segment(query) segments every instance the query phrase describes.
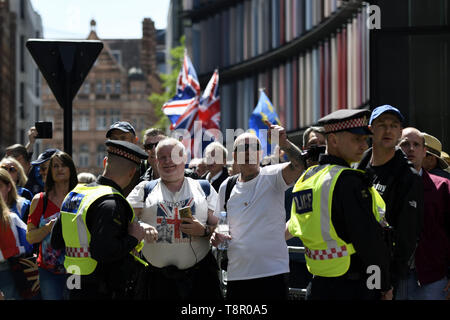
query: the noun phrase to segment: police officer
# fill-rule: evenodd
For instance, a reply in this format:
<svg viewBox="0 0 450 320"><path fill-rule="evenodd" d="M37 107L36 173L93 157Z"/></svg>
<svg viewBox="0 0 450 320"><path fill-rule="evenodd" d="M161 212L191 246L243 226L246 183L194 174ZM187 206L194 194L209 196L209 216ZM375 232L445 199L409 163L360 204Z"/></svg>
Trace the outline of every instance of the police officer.
<svg viewBox="0 0 450 320"><path fill-rule="evenodd" d="M305 256L309 272L313 274L313 279L308 287L307 298L313 300L323 299L327 300L340 299L362 299L369 300L382 298L387 299L391 298L392 293L389 276L389 251L383 240L384 202L370 183L364 172L350 168L351 163L359 161L368 146L366 140L370 132L366 122L371 113L365 110L339 110L319 120L319 124L324 126L327 146L326 153L320 156L318 165L310 168L301 176L294 187L291 218L287 226L291 235L300 237L305 247Z"/></svg>
<svg viewBox="0 0 450 320"><path fill-rule="evenodd" d="M135 173L142 159L147 158L147 154L136 145L126 141L108 140L106 144L107 148L107 158L103 174L94 182L87 185L78 185L65 197L61 210L61 217L55 225L52 238L52 245L56 248L65 248L66 253L64 266L69 274L81 274L79 286L73 279L72 286L68 283L71 299L114 299L123 297L125 282L130 272L134 272L135 260L130 253L145 237L145 229L136 222L133 210L122 194L123 188L129 184Z"/></svg>

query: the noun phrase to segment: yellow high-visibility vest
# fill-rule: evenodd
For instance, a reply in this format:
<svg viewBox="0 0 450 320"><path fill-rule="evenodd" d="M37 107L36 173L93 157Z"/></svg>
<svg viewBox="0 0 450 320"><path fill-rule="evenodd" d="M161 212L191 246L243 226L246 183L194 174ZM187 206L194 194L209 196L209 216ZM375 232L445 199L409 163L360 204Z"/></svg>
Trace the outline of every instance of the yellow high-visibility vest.
<svg viewBox="0 0 450 320"><path fill-rule="evenodd" d="M97 199L106 195L114 194L124 198L122 194L113 187L103 185L89 186L82 184L78 184L64 199L61 209L61 214L62 232L66 247L66 251L64 265L68 273L87 275L91 274L95 269L97 265L97 261L91 257L90 248L91 235L87 227L86 220L86 215L89 208ZM132 218L130 222L134 222L135 215L131 205Z"/></svg>
<svg viewBox="0 0 450 320"><path fill-rule="evenodd" d="M337 277L346 273L350 265L350 256L356 252L352 244L347 243L338 236L332 223L331 216L333 193L337 179L344 170L362 171L335 165L327 165L322 168L310 167L299 179L293 189L293 200L291 210L291 216L288 227L291 234L300 238L305 246L305 257L309 273L324 277ZM374 188L370 186L369 191L372 198L372 211L378 223L385 223L384 215L386 206L382 198ZM318 170L312 176L310 170Z"/></svg>

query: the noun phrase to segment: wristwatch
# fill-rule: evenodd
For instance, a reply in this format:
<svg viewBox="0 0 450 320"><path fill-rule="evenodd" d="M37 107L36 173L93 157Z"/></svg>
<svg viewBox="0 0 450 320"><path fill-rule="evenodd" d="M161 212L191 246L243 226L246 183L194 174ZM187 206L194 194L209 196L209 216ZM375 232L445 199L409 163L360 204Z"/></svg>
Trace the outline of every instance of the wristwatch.
<svg viewBox="0 0 450 320"><path fill-rule="evenodd" d="M209 225L205 225L204 233L202 237L206 237L210 235L211 235L211 230Z"/></svg>

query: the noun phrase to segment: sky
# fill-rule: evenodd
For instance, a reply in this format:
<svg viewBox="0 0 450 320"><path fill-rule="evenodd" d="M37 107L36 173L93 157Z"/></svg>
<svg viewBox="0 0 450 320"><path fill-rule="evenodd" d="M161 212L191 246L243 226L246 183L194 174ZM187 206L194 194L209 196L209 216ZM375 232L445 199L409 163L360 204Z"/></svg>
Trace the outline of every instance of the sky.
<svg viewBox="0 0 450 320"><path fill-rule="evenodd" d="M170 0L30 0L35 11L39 13L42 19L45 39L86 39L90 31L90 23L91 19L96 19L96 31L99 38L108 39L116 38L125 39L132 38L136 39L142 37L142 22L144 18L151 18L155 23L156 29L162 29L166 28L168 11Z"/></svg>

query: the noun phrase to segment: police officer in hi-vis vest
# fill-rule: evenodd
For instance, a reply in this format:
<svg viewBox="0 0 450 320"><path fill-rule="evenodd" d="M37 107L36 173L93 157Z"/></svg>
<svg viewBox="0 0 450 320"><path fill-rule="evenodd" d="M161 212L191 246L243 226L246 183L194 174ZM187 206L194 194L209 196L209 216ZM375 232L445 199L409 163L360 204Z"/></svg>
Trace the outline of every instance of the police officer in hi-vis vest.
<svg viewBox="0 0 450 320"><path fill-rule="evenodd" d="M319 125L324 126L326 137L326 153L320 156L318 165L310 168L302 175L294 186L292 207L290 220L287 224L287 238L291 236L300 237L305 247L305 257L309 272L313 274L313 278L307 289L307 299L315 300L392 299L389 271L389 252L384 240L383 228L387 226L384 217L385 204L381 197L372 186L369 177L362 171L349 168L351 163L358 162L368 147L366 139L370 133L366 124L371 112L364 110L338 110L319 120Z"/></svg>
<svg viewBox="0 0 450 320"><path fill-rule="evenodd" d="M81 275L79 284L72 287L68 286L70 293L70 299L114 299L123 298L125 281L128 273L134 270L129 266L136 262L131 253L145 237L146 229L136 222L133 210L122 194L122 189L129 184L142 159L146 159L148 155L137 146L128 142L109 139L106 143L107 149L107 158L103 174L98 177L97 181L86 185L79 184L66 196L61 208L61 217L54 226L52 238L52 245L56 248L65 248L65 267L68 273Z"/></svg>

